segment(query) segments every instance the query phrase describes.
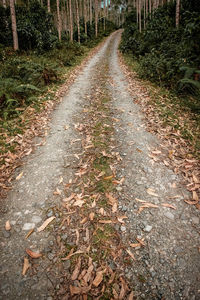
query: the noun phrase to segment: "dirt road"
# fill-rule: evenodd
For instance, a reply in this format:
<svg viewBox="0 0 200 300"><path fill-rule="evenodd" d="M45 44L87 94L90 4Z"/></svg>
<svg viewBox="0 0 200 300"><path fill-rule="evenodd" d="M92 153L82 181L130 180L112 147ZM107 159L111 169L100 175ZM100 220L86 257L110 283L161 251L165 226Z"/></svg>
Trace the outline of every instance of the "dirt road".
<svg viewBox="0 0 200 300"><path fill-rule="evenodd" d="M140 108L129 94L127 80L120 67L117 52L121 31L111 35L99 51L89 61L54 112L45 138L21 168L16 171L16 176L20 174L6 200L7 210L1 218L1 286L0 299L88 299L113 299L200 299L199 276L200 265L199 254L199 218L194 207L186 204L183 200L189 199L190 195L182 184L182 179L164 165L152 159L151 155L160 145L160 140L145 130L145 124ZM48 219L52 217L52 222L38 233L38 229ZM3 230L8 219L12 230ZM29 265L22 275L24 260ZM34 253L28 255L25 249L31 249ZM38 258L33 258L36 252L43 255Z"/></svg>

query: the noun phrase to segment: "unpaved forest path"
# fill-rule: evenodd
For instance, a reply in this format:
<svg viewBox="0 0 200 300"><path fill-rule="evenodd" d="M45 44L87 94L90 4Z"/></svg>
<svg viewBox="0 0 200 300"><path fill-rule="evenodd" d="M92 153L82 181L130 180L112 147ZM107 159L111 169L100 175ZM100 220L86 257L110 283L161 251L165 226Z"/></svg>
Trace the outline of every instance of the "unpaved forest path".
<svg viewBox="0 0 200 300"><path fill-rule="evenodd" d="M4 228L6 221L10 221L11 231L1 230L1 286L0 299L162 299L200 299L199 272L200 268L199 251L199 219L195 208L186 204L183 200L189 199L190 195L181 183L182 178L176 175L163 164L153 162L149 154L160 145L160 141L154 136L146 131L140 107L136 105L128 92L126 79L120 68L117 53L121 32L119 31L111 35L102 47L87 64L53 114L51 123L43 145L36 150L16 174L24 173L15 184L6 201L7 211L1 218L1 228ZM42 257L32 258L25 253L26 248L42 253ZM38 233L37 229L49 217L55 217L45 229ZM29 269L22 274L24 258L29 260ZM32 228L36 228L29 237L25 238Z"/></svg>

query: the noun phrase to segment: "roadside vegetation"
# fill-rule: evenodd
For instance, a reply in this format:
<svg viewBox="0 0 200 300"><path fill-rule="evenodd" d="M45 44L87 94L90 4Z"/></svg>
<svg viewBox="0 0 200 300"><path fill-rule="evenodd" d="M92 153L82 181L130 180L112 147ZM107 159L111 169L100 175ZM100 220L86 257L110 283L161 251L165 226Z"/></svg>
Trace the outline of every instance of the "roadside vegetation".
<svg viewBox="0 0 200 300"><path fill-rule="evenodd" d="M3 154L9 151L13 152L16 145L8 143L9 137L21 134L26 130L29 119L27 115L23 117L28 107L32 109L32 114L44 107L44 101L55 99L55 92L62 83L65 82L69 75L69 71L83 60L89 52L91 48L98 44L103 38L111 33L116 27L113 22L106 20L100 19L98 23L98 33L96 36L94 18L85 24L84 17L80 18L78 26L75 19L73 26L72 41L70 37L71 32L67 28L63 28L61 38L59 38L56 26L54 9L56 12L55 4L51 6L52 13L48 12L47 7L41 5L40 1L30 1L29 6L21 2L15 6L16 18L17 34L19 49L13 49L12 24L9 6L4 7L0 5L0 65L0 153ZM72 7L72 13L76 9ZM84 31L87 30L87 35ZM2 163L5 163L3 158Z"/></svg>
<svg viewBox="0 0 200 300"><path fill-rule="evenodd" d="M144 8L141 12L141 16L139 19L137 7L132 9L127 15L124 26L124 31L120 48L124 56L125 62L129 65L130 69L134 71L147 88L151 99L147 101L146 106L153 106L155 114L159 116L162 126L170 128L177 131L180 138L184 138L190 148L189 152L199 156L200 150L199 138L200 118L200 20L199 16L200 8L198 1L192 1L182 0L180 4L179 20L177 23L177 1L168 1L154 9L151 13L144 15Z"/></svg>

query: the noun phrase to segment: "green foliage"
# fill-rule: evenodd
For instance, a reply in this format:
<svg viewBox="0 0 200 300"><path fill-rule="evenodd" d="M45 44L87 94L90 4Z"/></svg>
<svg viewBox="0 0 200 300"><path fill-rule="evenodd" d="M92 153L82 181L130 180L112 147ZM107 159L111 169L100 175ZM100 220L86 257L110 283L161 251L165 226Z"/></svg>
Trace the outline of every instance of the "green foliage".
<svg viewBox="0 0 200 300"><path fill-rule="evenodd" d="M156 10L150 19L150 15L147 20L147 26L140 34L134 17L135 11L131 12L132 16L128 14L124 27L124 31L120 48L122 52L131 53L135 59L137 59L139 63L139 74L144 78L150 79L158 84L171 88L179 92L190 93L199 95L199 77L197 76L193 78L183 73L183 67L190 68L196 70L200 68L200 7L196 0L188 1L182 0L181 20L178 30L175 26L175 2L171 2Z"/></svg>

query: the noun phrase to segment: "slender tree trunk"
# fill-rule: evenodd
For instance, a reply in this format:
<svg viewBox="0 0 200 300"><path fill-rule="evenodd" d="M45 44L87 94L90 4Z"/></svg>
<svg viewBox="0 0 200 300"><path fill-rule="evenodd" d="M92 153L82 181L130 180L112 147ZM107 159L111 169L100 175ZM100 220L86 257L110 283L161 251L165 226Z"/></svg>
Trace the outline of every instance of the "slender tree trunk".
<svg viewBox="0 0 200 300"><path fill-rule="evenodd" d="M103 7L104 13L104 32L106 29L106 0L104 0L104 4L103 2L104 6L104 9Z"/></svg>
<svg viewBox="0 0 200 300"><path fill-rule="evenodd" d="M47 5L48 11L50 14L51 11L50 0L47 0Z"/></svg>
<svg viewBox="0 0 200 300"><path fill-rule="evenodd" d="M176 27L179 27L180 17L180 0L176 0Z"/></svg>
<svg viewBox="0 0 200 300"><path fill-rule="evenodd" d="M98 34L98 0L95 0L95 35L97 38Z"/></svg>
<svg viewBox="0 0 200 300"><path fill-rule="evenodd" d="M139 0L139 32L141 33L142 32L141 19L141 0Z"/></svg>
<svg viewBox="0 0 200 300"><path fill-rule="evenodd" d="M13 46L15 51L18 50L19 50L18 37L17 30L16 21L15 6L14 0L10 0L10 7L11 17L12 25L13 41Z"/></svg>
<svg viewBox="0 0 200 300"><path fill-rule="evenodd" d="M91 2L89 3L90 9L90 25L92 25L92 0L88 0Z"/></svg>
<svg viewBox="0 0 200 300"><path fill-rule="evenodd" d="M88 22L87 13L87 5L86 0L83 0L84 10L84 19L85 33L87 36L87 20Z"/></svg>
<svg viewBox="0 0 200 300"><path fill-rule="evenodd" d="M6 8L7 7L6 4L6 0L3 0L3 7Z"/></svg>
<svg viewBox="0 0 200 300"><path fill-rule="evenodd" d="M70 39L72 43L73 40L73 22L72 9L71 0L69 0L69 9L70 23Z"/></svg>
<svg viewBox="0 0 200 300"><path fill-rule="evenodd" d="M152 8L152 4L151 0L149 0L149 11L150 17L151 19Z"/></svg>
<svg viewBox="0 0 200 300"><path fill-rule="evenodd" d="M143 8L144 8L143 12L144 22L144 30L146 27L146 4L145 0L144 0L144 1L143 5L144 4Z"/></svg>
<svg viewBox="0 0 200 300"><path fill-rule="evenodd" d="M76 4L76 13L77 23L78 37L78 42L80 45L80 22L79 13L79 9L78 0L75 0Z"/></svg>
<svg viewBox="0 0 200 300"><path fill-rule="evenodd" d="M59 41L61 41L61 23L60 8L60 1L58 0L56 0L57 8L57 17L58 25L57 23L58 29L58 33Z"/></svg>

